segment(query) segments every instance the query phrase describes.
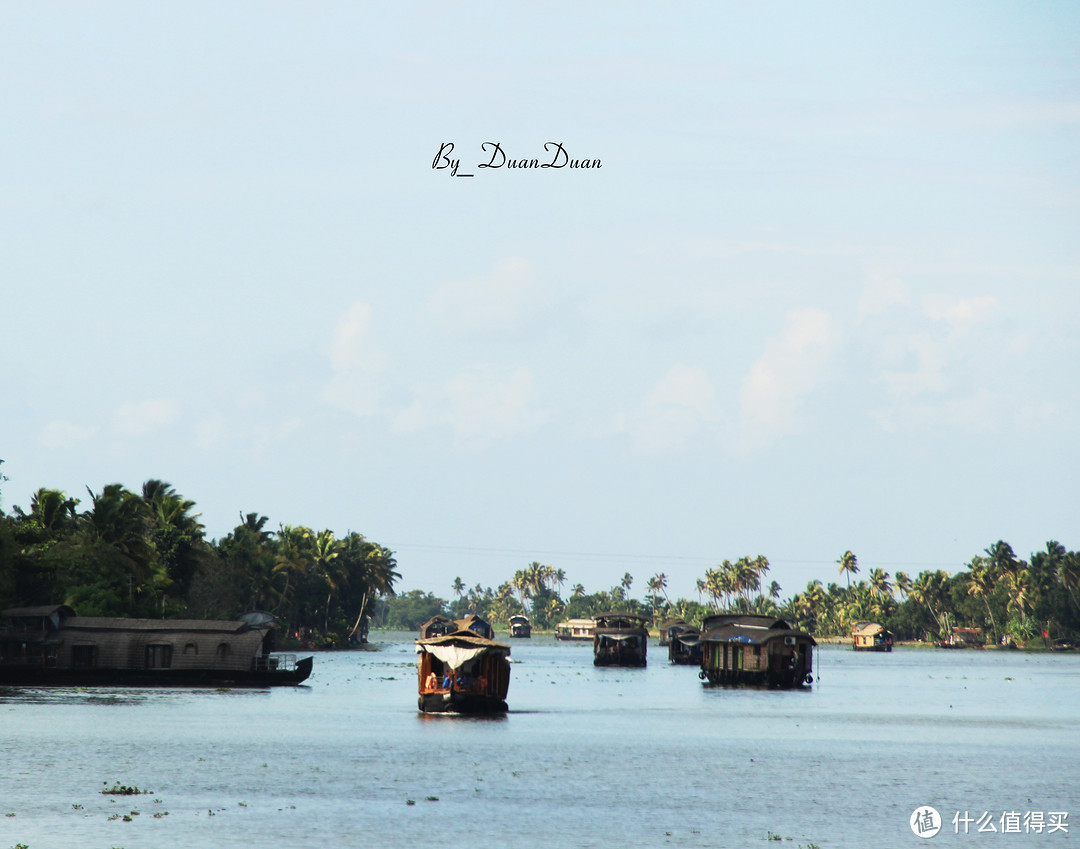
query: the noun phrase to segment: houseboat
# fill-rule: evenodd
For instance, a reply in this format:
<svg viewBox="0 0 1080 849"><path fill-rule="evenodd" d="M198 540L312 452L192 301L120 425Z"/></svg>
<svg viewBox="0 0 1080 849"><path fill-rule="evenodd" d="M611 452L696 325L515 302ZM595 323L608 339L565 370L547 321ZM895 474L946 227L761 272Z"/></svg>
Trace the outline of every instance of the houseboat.
<svg viewBox="0 0 1080 849"><path fill-rule="evenodd" d="M669 645L671 635L673 631L681 631L691 627L681 618L675 618L664 621L657 626L660 647Z"/></svg>
<svg viewBox="0 0 1080 849"><path fill-rule="evenodd" d="M0 685L41 686L248 686L298 685L309 677L312 669L312 657L297 660L295 655L275 654L276 622L270 613L251 612L236 620L159 620L76 616L74 609L64 605L7 609L0 614Z"/></svg>
<svg viewBox="0 0 1080 849"><path fill-rule="evenodd" d="M596 625L595 619L589 618L576 618L557 623L555 634L556 640L571 641L592 641L594 637L594 632Z"/></svg>
<svg viewBox="0 0 1080 849"><path fill-rule="evenodd" d="M445 635L458 629L454 621L445 616L437 613L436 615L422 624L419 630L421 639Z"/></svg>
<svg viewBox="0 0 1080 849"><path fill-rule="evenodd" d="M791 628L786 621L772 617L726 615L708 618L720 624L704 632L701 638L701 679L711 685L731 685L748 684L787 689L812 683L812 651L817 642L808 633Z"/></svg>
<svg viewBox="0 0 1080 849"><path fill-rule="evenodd" d="M478 633L477 627L468 627L469 620L457 620L457 624L465 626L453 632L416 640L419 695L417 708L424 713L489 714L504 713L508 710L506 701L510 672L510 648Z"/></svg>
<svg viewBox="0 0 1080 849"><path fill-rule="evenodd" d="M510 637L515 638L531 638L531 624L526 616L522 615L510 616L509 622L510 632Z"/></svg>
<svg viewBox="0 0 1080 849"><path fill-rule="evenodd" d="M893 634L878 623L874 622L860 621L853 626L852 635L853 650L860 651L891 652L893 648Z"/></svg>
<svg viewBox="0 0 1080 849"><path fill-rule="evenodd" d="M676 665L683 665L700 666L702 649L700 640L701 634L700 630L687 625L670 630L668 646L669 663Z"/></svg>
<svg viewBox="0 0 1080 849"><path fill-rule="evenodd" d="M647 660L648 629L645 627L648 621L647 617L625 612L613 612L596 615L595 619L594 638L594 666L645 667Z"/></svg>
<svg viewBox="0 0 1080 849"><path fill-rule="evenodd" d="M985 648L985 641L981 628L953 627L949 635L939 641L939 647L952 649L967 648Z"/></svg>

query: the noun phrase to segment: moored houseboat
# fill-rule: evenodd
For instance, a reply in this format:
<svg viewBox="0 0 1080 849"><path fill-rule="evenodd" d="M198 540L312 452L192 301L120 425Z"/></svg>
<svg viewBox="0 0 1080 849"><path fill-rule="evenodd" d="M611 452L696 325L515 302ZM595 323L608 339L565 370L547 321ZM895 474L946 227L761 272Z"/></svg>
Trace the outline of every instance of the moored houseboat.
<svg viewBox="0 0 1080 849"><path fill-rule="evenodd" d="M700 678L712 685L734 685L745 684L787 689L812 683L812 654L816 641L808 633L791 628L786 621L772 617L725 615L720 624L703 633L701 640L702 653ZM720 617L709 617L715 622Z"/></svg>
<svg viewBox="0 0 1080 849"><path fill-rule="evenodd" d="M513 638L531 638L531 624L528 618L523 615L510 616L509 623L510 636Z"/></svg>
<svg viewBox="0 0 1080 849"><path fill-rule="evenodd" d="M978 648L985 648L985 640L982 630L978 628L958 627L953 627L949 635L939 641L939 646L946 649Z"/></svg>
<svg viewBox="0 0 1080 849"><path fill-rule="evenodd" d="M594 641L594 666L645 667L647 662L648 631L646 625L648 621L647 617L625 612L610 612L595 616Z"/></svg>
<svg viewBox="0 0 1080 849"><path fill-rule="evenodd" d="M593 641L596 620L592 618L575 618L557 623L555 631L556 639L562 641Z"/></svg>
<svg viewBox="0 0 1080 849"><path fill-rule="evenodd" d="M79 616L67 605L50 606L8 609L0 613L0 685L43 686L264 686L300 684L310 676L313 660L275 653L276 625L273 615L252 611L236 620L162 620Z"/></svg>
<svg viewBox="0 0 1080 849"><path fill-rule="evenodd" d="M892 633L876 622L860 621L853 626L852 633L852 640L853 650L858 651L892 652L894 640Z"/></svg>
<svg viewBox="0 0 1080 849"><path fill-rule="evenodd" d="M459 625L472 624L452 632L417 640L416 644L419 694L418 709L425 713L490 714L507 712L506 699L510 677L509 647L479 633L475 623L484 621L472 616L471 620L456 620Z"/></svg>

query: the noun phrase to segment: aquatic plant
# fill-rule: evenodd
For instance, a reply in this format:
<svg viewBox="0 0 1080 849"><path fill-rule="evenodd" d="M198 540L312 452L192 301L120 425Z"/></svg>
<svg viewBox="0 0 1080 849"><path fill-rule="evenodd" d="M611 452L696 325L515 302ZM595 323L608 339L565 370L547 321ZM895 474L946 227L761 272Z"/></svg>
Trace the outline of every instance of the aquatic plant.
<svg viewBox="0 0 1080 849"><path fill-rule="evenodd" d="M134 786L123 785L115 781L113 787L109 788L107 782L103 782L104 788L100 792L104 795L114 795L123 796L148 794L153 791L145 790L141 790Z"/></svg>

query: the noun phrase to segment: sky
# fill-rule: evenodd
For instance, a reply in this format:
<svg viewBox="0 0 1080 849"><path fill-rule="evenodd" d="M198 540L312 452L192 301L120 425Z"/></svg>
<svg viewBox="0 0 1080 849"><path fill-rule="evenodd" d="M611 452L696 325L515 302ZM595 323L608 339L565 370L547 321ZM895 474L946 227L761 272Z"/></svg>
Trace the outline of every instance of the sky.
<svg viewBox="0 0 1080 849"><path fill-rule="evenodd" d="M666 574L670 597L697 598L696 580L725 559L765 554L786 598L813 580L840 581L836 560L851 549L862 569L956 571L1001 538L1025 558L1051 540L1080 549L1076 488L1080 462L1080 7L1072 3L337 3L84 3L0 4L0 473L0 509L26 508L38 487L61 489L83 502L114 481L140 492L144 480L162 479L195 504L209 537L221 539L250 511L279 524L358 533L395 551L402 590L420 589L450 599L453 579L494 588L534 560L553 566L590 592L615 587L628 571L639 599L651 575ZM567 167L482 168L504 160Z"/></svg>

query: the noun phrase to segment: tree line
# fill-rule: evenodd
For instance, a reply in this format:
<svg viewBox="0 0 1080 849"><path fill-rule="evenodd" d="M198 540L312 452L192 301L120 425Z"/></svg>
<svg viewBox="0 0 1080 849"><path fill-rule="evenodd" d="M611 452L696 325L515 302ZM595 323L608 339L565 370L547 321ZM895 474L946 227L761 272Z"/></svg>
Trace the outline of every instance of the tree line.
<svg viewBox="0 0 1080 849"><path fill-rule="evenodd" d="M262 610L275 614L284 634L320 644L343 645L362 641L377 599L393 594L399 576L393 552L353 531L340 538L331 531L282 524L275 530L268 529L268 518L256 513L242 514L240 523L221 540L208 540L194 504L162 480L147 480L139 493L111 483L96 493L88 489L88 504L59 490L43 488L35 492L26 511L16 505L9 515L0 510L0 608L67 604L80 615L155 618L232 619L247 611Z"/></svg>
<svg viewBox="0 0 1080 849"><path fill-rule="evenodd" d="M881 567L872 568L865 579L851 580L861 572L856 554L846 550L835 563L844 583L810 580L805 589L782 601L779 583L767 580L771 564L763 554L723 561L696 581L698 600L669 598L667 573L657 573L648 579L643 600L629 597L634 578L628 573L610 589L587 594L582 584L574 584L564 598L565 571L533 561L494 590L477 585L469 589L459 576L450 584L454 598L449 600L417 589L388 600L378 620L387 627L413 629L436 613L456 618L472 611L499 626L516 614L527 614L536 628L549 629L562 619L586 618L615 608L648 616L655 625L677 617L697 626L711 613L728 612L777 616L820 637L847 637L858 621L878 621L902 640L936 641L947 637L954 627L981 628L987 642L1023 645L1038 639L1075 638L1080 632L1080 554L1052 541L1025 560L1018 557L1007 542L998 541L953 574L940 569L922 571L913 579L903 570L892 575Z"/></svg>

